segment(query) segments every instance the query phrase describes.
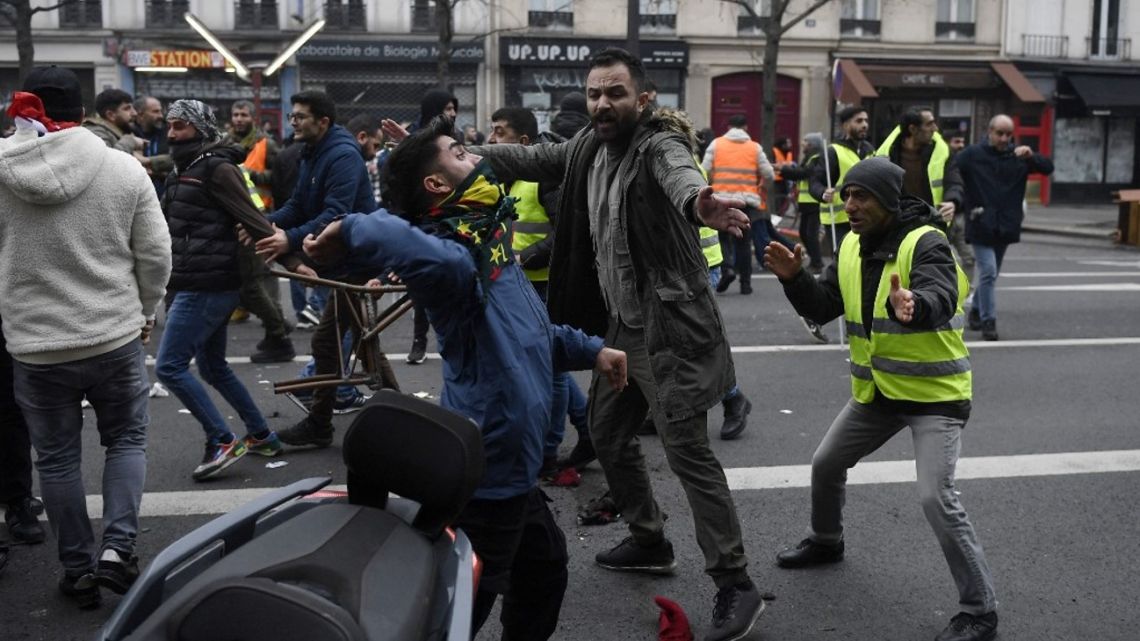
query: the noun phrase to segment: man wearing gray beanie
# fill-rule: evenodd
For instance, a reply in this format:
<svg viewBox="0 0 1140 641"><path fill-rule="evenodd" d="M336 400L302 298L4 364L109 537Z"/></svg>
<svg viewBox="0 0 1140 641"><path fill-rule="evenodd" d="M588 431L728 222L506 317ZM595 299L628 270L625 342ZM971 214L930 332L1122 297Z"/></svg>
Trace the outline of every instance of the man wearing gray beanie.
<svg viewBox="0 0 1140 641"><path fill-rule="evenodd" d="M852 397L829 428L812 458L812 513L808 536L797 545L776 555L780 568L802 568L841 561L844 553L842 517L847 471L905 427L911 427L922 508L941 546L958 588L960 611L935 641L986 641L997 635L996 599L991 574L975 530L959 500L954 480L962 432L971 412L972 380L969 354L962 337L967 282L953 255L934 208L915 197L901 196L904 170L881 156L860 161L849 170L840 189L853 234L846 235L836 259L818 281L802 269L802 245L793 251L772 242L765 251L765 264L779 278L797 313L821 325L841 316L849 329Z"/></svg>

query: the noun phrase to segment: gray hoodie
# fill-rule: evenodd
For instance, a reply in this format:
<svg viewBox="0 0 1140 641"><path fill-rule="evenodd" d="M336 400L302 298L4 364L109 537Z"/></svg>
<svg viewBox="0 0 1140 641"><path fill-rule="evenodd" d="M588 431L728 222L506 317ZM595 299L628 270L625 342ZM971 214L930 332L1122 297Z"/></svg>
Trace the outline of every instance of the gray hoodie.
<svg viewBox="0 0 1140 641"><path fill-rule="evenodd" d="M142 166L130 155L107 147L96 135L81 126L39 136L32 129L20 129L14 136L0 141L0 315L8 350L19 361L36 364L53 364L81 360L111 351L138 337L147 317L152 318L164 295L171 268L171 240L151 182Z"/></svg>

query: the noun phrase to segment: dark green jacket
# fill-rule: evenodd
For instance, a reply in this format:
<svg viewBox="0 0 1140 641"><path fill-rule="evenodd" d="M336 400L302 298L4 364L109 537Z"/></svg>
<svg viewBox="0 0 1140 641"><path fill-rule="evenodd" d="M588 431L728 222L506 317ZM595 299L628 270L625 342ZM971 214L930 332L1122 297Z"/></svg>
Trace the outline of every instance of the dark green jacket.
<svg viewBox="0 0 1140 641"><path fill-rule="evenodd" d="M645 327L646 343L657 388L658 403L668 421L682 421L719 403L736 378L721 316L708 281L707 266L699 247L698 226L693 210L697 193L706 183L694 161L683 121L648 113L644 115L614 177L621 186L620 225L626 230ZM551 262L548 306L552 322L574 326L589 334L605 335L610 316L601 293L589 225L587 181L594 160L602 145L588 127L563 144L495 145L472 150L489 159L499 179L563 183Z"/></svg>

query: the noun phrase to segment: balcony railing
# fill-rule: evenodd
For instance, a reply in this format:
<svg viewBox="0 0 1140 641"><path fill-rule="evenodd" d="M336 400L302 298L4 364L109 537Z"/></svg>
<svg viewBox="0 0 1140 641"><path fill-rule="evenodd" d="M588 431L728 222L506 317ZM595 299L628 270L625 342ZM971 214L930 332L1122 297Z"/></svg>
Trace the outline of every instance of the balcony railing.
<svg viewBox="0 0 1140 641"><path fill-rule="evenodd" d="M78 29L102 27L102 0L80 0L59 7L59 24L61 28L73 28Z"/></svg>
<svg viewBox="0 0 1140 641"><path fill-rule="evenodd" d="M147 28L160 28L164 29L188 27L183 17L189 10L189 0L147 0L145 7L145 23Z"/></svg>
<svg viewBox="0 0 1140 641"><path fill-rule="evenodd" d="M367 31L366 14L364 4L360 1L351 1L349 2L326 2L324 6L324 16L327 22L325 27L330 30L341 31Z"/></svg>
<svg viewBox="0 0 1140 641"><path fill-rule="evenodd" d="M676 14L640 14L640 29L642 32L655 33L673 33L676 29Z"/></svg>
<svg viewBox="0 0 1140 641"><path fill-rule="evenodd" d="M1088 56L1091 59L1104 60L1131 60L1131 39L1101 38L1086 38Z"/></svg>
<svg viewBox="0 0 1140 641"><path fill-rule="evenodd" d="M967 40L972 41L975 36L975 23L969 22L942 22L940 21L936 23L936 39L941 40Z"/></svg>
<svg viewBox="0 0 1140 641"><path fill-rule="evenodd" d="M1066 58L1068 54L1068 48L1069 40L1067 36L1029 34L1022 34L1022 55L1027 57L1046 58Z"/></svg>
<svg viewBox="0 0 1140 641"><path fill-rule="evenodd" d="M528 26L532 28L553 29L573 29L573 12L557 11L528 11Z"/></svg>
<svg viewBox="0 0 1140 641"><path fill-rule="evenodd" d="M250 0L235 0L234 4L235 18L235 27L239 29L260 30L278 30L278 6L275 0L263 0L259 2L254 2Z"/></svg>
<svg viewBox="0 0 1140 641"><path fill-rule="evenodd" d="M881 21L877 20L859 19L845 19L840 19L840 28L841 36L847 38L869 38L876 39L880 37L881 33Z"/></svg>
<svg viewBox="0 0 1140 641"><path fill-rule="evenodd" d="M762 33L771 21L771 17L762 16L756 17L745 15L737 17L737 27L738 33Z"/></svg>

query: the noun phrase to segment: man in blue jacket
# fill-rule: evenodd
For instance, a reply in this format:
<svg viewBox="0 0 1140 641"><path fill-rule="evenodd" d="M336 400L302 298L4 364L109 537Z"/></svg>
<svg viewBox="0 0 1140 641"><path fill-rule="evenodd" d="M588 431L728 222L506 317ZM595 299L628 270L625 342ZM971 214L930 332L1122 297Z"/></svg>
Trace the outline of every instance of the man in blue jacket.
<svg viewBox="0 0 1140 641"><path fill-rule="evenodd" d="M626 385L626 353L603 347L602 340L566 326L551 326L545 307L511 253L513 203L486 163L453 139L451 119L438 118L400 143L386 165L384 190L394 209L413 219L417 227L382 210L369 214L352 214L329 225L319 237L305 241L305 251L317 262L346 262L352 268L375 271L388 267L401 278L436 330L445 379L440 405L475 420L482 432L487 464L483 482L454 525L464 530L484 565L476 597L473 636L486 619L499 593L505 595L501 617L504 639L547 640L555 630L567 579L566 543L537 484L545 436L549 428L554 371L596 367L618 391Z"/></svg>
<svg viewBox="0 0 1140 641"><path fill-rule="evenodd" d="M1027 178L1030 173L1052 174L1053 162L1025 145L1013 146L1013 121L1008 115L999 114L990 119L987 142L971 145L958 153L954 160L961 174L970 208L966 226L966 239L974 248L978 283L968 318L970 329L981 330L985 341L997 341L995 284L1008 245L1019 242L1022 222Z"/></svg>
<svg viewBox="0 0 1140 641"><path fill-rule="evenodd" d="M370 212L377 208L359 142L343 127L335 124L335 105L324 92L306 91L291 96L292 111L289 115L295 139L306 144L293 196L268 218L276 227L274 235L257 242L257 253L267 260L301 249L303 238L318 231L338 216L353 212ZM350 309L351 303L344 293L338 292L338 303L326 305L322 318L314 330L311 345L316 374L335 374L340 371L339 346L342 337L351 327L356 337L361 334L352 314L335 315L335 308ZM332 443L333 429L331 421L335 400L335 387L325 387L314 390L308 416L290 428L278 431L279 439L287 445L327 447ZM346 280L353 284L364 284L372 275L347 275L331 266L322 271L322 275ZM381 354L383 386L398 390L398 385L387 359Z"/></svg>

